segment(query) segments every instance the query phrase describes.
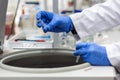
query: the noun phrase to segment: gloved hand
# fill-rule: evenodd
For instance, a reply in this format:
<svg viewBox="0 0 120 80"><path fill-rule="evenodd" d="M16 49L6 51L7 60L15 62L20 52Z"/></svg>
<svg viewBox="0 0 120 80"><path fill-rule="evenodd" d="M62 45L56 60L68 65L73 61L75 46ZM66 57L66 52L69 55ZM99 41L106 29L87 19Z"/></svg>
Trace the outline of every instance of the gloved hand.
<svg viewBox="0 0 120 80"><path fill-rule="evenodd" d="M40 11L37 15L36 17L38 21L37 24L38 27L41 27L42 25L40 21L38 20L42 20L45 24L46 25L42 27L44 32L67 32L67 33L72 30L72 25L73 27L71 19L69 18L71 17L65 16L61 16L54 13L44 11Z"/></svg>
<svg viewBox="0 0 120 80"><path fill-rule="evenodd" d="M111 66L111 64L109 60L108 59L106 51L106 48L102 46L100 46L94 43L78 43L76 46L76 51L74 53L75 56L79 56L86 62L90 63L91 65L98 66Z"/></svg>

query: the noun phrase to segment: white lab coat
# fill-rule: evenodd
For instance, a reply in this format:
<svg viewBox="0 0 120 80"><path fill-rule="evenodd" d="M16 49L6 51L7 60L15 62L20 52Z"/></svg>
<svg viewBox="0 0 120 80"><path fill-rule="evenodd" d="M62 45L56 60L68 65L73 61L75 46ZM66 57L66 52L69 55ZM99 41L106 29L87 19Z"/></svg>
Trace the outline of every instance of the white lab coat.
<svg viewBox="0 0 120 80"><path fill-rule="evenodd" d="M70 16L72 20L76 30L78 34L81 38L94 34L98 32L112 28L117 26L120 25L120 0L107 0L109 1L104 2L106 3L98 4L90 8L84 10L82 13L78 13L71 15ZM112 65L120 72L120 42L117 43L113 44L112 44L106 47L108 57Z"/></svg>

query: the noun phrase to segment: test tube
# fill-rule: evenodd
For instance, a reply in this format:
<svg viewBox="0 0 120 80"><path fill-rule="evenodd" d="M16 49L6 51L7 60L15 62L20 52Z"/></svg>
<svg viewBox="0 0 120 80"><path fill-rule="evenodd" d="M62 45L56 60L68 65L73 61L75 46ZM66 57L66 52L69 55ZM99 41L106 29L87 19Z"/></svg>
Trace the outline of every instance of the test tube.
<svg viewBox="0 0 120 80"><path fill-rule="evenodd" d="M40 19L40 20L37 21L40 22L42 25L43 28L45 26L44 22Z"/></svg>
<svg viewBox="0 0 120 80"><path fill-rule="evenodd" d="M80 56L77 56L76 59L76 63L78 63L80 58Z"/></svg>
<svg viewBox="0 0 120 80"><path fill-rule="evenodd" d="M78 63L79 62L80 56L76 56L76 60L75 63ZM78 40L76 43L76 44L82 42Z"/></svg>

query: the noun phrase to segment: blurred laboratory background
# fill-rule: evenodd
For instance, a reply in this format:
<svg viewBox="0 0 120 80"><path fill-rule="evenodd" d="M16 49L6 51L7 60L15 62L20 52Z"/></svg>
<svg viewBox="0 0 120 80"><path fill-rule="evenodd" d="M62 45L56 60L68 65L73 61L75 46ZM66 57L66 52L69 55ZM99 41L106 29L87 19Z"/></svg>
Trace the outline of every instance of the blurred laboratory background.
<svg viewBox="0 0 120 80"><path fill-rule="evenodd" d="M39 29L36 25L36 13L42 10L44 10L57 13L64 16L79 12L94 5L105 2L107 0L9 0L6 20L5 35L6 45L13 49L22 48L65 48L74 49L75 47L76 41L73 36L72 33L67 34L65 33L58 33L60 34L52 33L44 33L40 27ZM119 26L111 30L104 31L96 34L80 40L83 42L93 42L104 45L119 41L120 41L118 34L120 34L120 28Z"/></svg>

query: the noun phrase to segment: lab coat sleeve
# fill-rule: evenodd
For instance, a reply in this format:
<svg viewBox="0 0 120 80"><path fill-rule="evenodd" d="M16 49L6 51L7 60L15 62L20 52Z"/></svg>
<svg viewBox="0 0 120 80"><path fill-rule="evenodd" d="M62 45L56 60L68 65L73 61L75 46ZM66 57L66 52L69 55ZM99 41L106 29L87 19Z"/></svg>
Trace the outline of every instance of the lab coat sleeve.
<svg viewBox="0 0 120 80"><path fill-rule="evenodd" d="M70 18L71 18L75 28L77 32L80 37L81 38L86 37L90 35L92 35L98 32L112 28L118 26L116 25L120 25L120 0L108 0L107 2L100 4L98 4L90 8L83 10L83 12L82 13L78 13L71 15L70 14Z"/></svg>
<svg viewBox="0 0 120 80"><path fill-rule="evenodd" d="M114 43L107 46L106 47L107 54L109 59L111 63L118 71L120 74L120 42L116 42L118 43Z"/></svg>
<svg viewBox="0 0 120 80"><path fill-rule="evenodd" d="M77 33L80 37L81 38L86 37L90 35L92 35L98 32L112 28L117 26L120 25L120 0L107 0L109 1L104 2L106 3L98 4L90 8L86 9L81 13L77 13L72 15L70 15L70 19L71 18L74 25L75 29L77 32ZM120 42L118 43L112 44L106 47L108 57L112 65L120 72Z"/></svg>

